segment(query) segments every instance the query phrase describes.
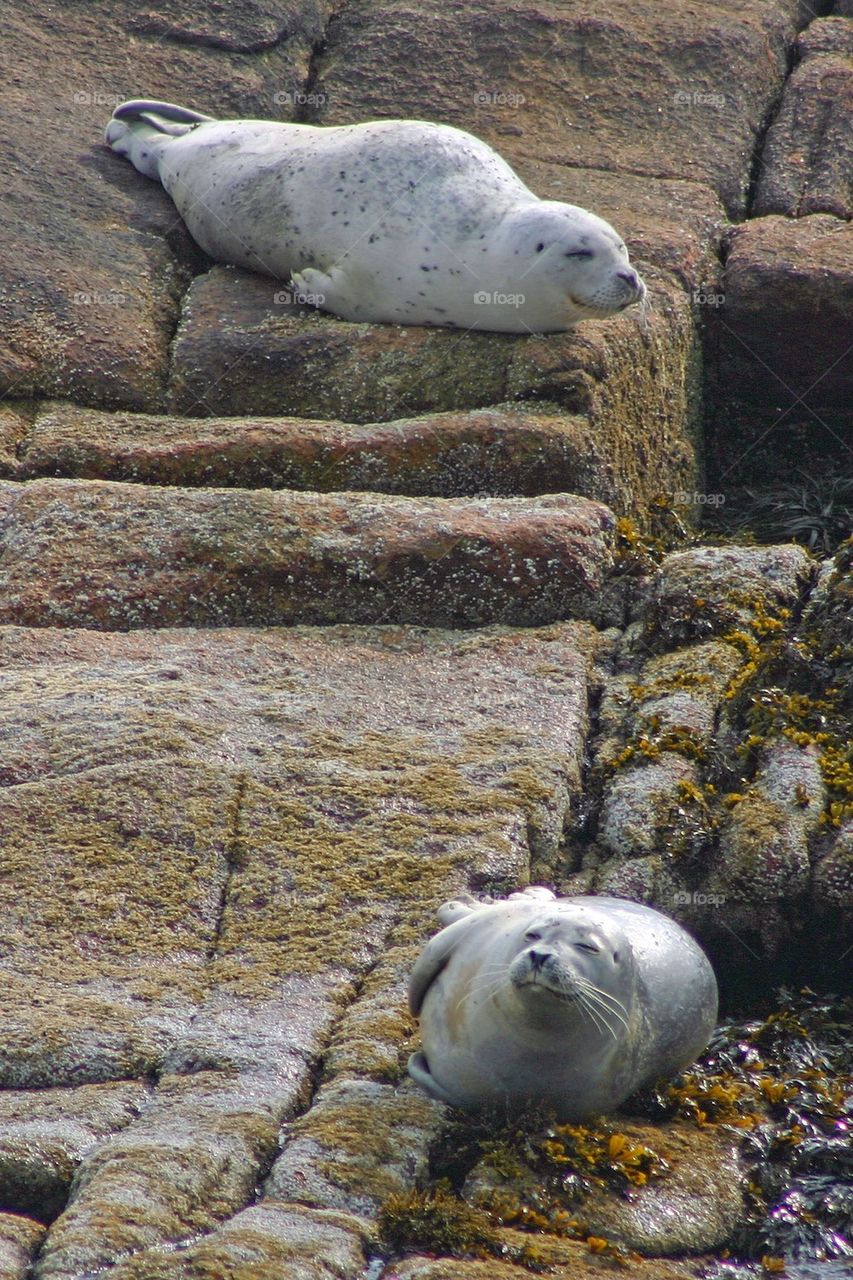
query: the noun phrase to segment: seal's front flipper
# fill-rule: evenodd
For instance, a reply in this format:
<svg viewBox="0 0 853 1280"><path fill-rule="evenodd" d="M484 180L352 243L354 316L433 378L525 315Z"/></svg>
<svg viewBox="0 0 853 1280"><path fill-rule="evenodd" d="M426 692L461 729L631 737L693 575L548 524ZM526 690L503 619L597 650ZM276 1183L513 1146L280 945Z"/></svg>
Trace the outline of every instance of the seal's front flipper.
<svg viewBox="0 0 853 1280"><path fill-rule="evenodd" d="M213 118L173 104L148 100L132 100L118 106L106 128L105 142L120 155L127 157L137 170L153 180L160 180L159 163L164 148L172 138L183 136L199 124L210 122Z"/></svg>
<svg viewBox="0 0 853 1280"><path fill-rule="evenodd" d="M408 1060L407 1069L410 1076L420 1088L436 1100L451 1105L457 1105L454 1100L437 1082L431 1072L425 1055L421 1051L411 1054Z"/></svg>
<svg viewBox="0 0 853 1280"><path fill-rule="evenodd" d="M335 302L337 297L337 293L334 281L331 275L314 268L308 267L299 272L294 272L291 277L291 284L297 295L296 301L315 307L336 310Z"/></svg>

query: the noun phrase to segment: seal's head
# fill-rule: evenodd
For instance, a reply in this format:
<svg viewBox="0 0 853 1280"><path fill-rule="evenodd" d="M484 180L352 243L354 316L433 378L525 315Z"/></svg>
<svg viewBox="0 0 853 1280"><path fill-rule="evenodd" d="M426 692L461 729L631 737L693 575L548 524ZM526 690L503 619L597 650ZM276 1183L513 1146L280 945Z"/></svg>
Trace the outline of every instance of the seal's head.
<svg viewBox="0 0 853 1280"><path fill-rule="evenodd" d="M527 1018L553 1021L561 1004L567 1019L580 1018L588 1022L590 1032L615 1040L619 1024L626 1025L627 1009L634 977L633 959L630 945L617 925L582 908L569 904L561 904L534 916L524 924L517 942L517 953L509 965L507 975L516 995L524 1001Z"/></svg>
<svg viewBox="0 0 853 1280"><path fill-rule="evenodd" d="M553 201L537 201L513 211L507 218L506 233L521 263L520 278L528 291L541 290L571 325L582 319L606 317L645 300L647 287L630 263L627 248L615 229L603 219L580 207Z"/></svg>

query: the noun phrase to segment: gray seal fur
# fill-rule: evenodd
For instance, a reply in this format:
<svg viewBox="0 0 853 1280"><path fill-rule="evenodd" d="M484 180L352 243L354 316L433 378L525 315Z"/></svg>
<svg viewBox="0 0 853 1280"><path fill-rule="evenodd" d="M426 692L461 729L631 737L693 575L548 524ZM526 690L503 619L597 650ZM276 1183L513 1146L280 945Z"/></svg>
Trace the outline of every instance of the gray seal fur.
<svg viewBox="0 0 853 1280"><path fill-rule="evenodd" d="M138 99L118 106L106 129L106 144L167 190L197 243L213 258L291 282L299 298L350 320L445 326L519 333L565 331L582 319L607 317L645 299L646 290L619 235L607 222L577 205L538 199L490 146L460 129L423 121L391 120L330 127L247 119L219 121L173 104Z"/></svg>
<svg viewBox="0 0 853 1280"><path fill-rule="evenodd" d="M711 965L701 948L674 920L649 907L610 897L556 898L548 889L534 888L485 905L461 898L445 905L438 916L445 927L430 940L414 966L409 985L410 1012L419 1017L423 1050L410 1056L408 1073L432 1097L467 1110L492 1102L543 1102L569 1121L612 1110L645 1083L672 1075L692 1062L708 1043L717 1016L717 985Z"/></svg>

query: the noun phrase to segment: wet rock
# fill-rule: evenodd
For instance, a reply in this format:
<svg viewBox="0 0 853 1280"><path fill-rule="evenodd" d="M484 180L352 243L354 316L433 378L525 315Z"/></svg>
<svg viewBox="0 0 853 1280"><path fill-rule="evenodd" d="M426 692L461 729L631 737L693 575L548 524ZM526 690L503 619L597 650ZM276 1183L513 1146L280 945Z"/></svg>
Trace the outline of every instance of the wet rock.
<svg viewBox="0 0 853 1280"><path fill-rule="evenodd" d="M344 1275L359 1275L364 1261L365 1224L344 1214L309 1210L298 1206L269 1202L252 1205L201 1236L194 1236L174 1250L147 1249L117 1258L109 1270L115 1280L207 1280L212 1275L235 1275L248 1267L256 1280L335 1280ZM37 1277L69 1274L39 1267Z"/></svg>
<svg viewBox="0 0 853 1280"><path fill-rule="evenodd" d="M150 1091L144 1082L115 1082L94 1086L81 1086L75 1089L5 1090L0 1094L0 1201L7 1209L33 1216L43 1222L51 1222L65 1206L73 1174L86 1154L99 1140L133 1121L148 1102ZM2 1250L0 1246L0 1276L2 1272Z"/></svg>
<svg viewBox="0 0 853 1280"><path fill-rule="evenodd" d="M378 1275L378 1280L503 1280L528 1280L531 1268L491 1259L486 1261L439 1258L426 1255L414 1255L393 1263ZM500 1234L510 1249L534 1248L537 1256L547 1267L547 1275L556 1280L599 1280L603 1273L602 1261L584 1243L534 1237L535 1244L531 1247L529 1234L513 1231L505 1231ZM631 1262L632 1273L640 1280L695 1280L696 1268L689 1264L661 1260L649 1261Z"/></svg>
<svg viewBox="0 0 853 1280"><path fill-rule="evenodd" d="M383 957L371 971L360 991L358 1001L349 1006L337 1026L324 1055L322 1072L323 1080L328 1081L344 1076L396 1085L405 1079L407 1061L415 1034L415 1025L408 1010L407 990L409 976L421 950L421 940L414 944L401 941L413 931L407 923L397 927L389 937Z"/></svg>
<svg viewBox="0 0 853 1280"><path fill-rule="evenodd" d="M768 743L753 784L742 796L734 796L729 818L721 831L719 861L707 882L707 890L725 905L725 918L717 921L727 934L738 936L747 948L756 937L765 952L775 957L783 944L791 941L792 905L808 893L810 874L809 841L819 828L825 797L817 749L782 740Z"/></svg>
<svg viewBox="0 0 853 1280"><path fill-rule="evenodd" d="M742 663L742 655L733 645L714 640L678 649L634 664L634 669L608 681L604 714L600 718L600 729L622 743L631 735L659 739L668 734L679 734L687 737L700 750L709 746L716 728L716 720L725 690ZM633 645L626 641L625 650L629 655Z"/></svg>
<svg viewBox="0 0 853 1280"><path fill-rule="evenodd" d="M269 1055L272 1069L265 1074L257 1070L247 1079L201 1070L190 1075L162 1076L151 1104L137 1122L89 1154L75 1180L71 1201L53 1229L39 1259L39 1277L90 1272L111 1264L124 1255L205 1232L246 1205L275 1152L281 1120L294 1109L296 1098L286 1078L275 1088L277 1070Z"/></svg>
<svg viewBox="0 0 853 1280"><path fill-rule="evenodd" d="M0 1212L0 1280L23 1280L28 1272L31 1261L44 1237L46 1227L30 1218L18 1216L11 1213Z"/></svg>
<svg viewBox="0 0 853 1280"><path fill-rule="evenodd" d="M282 1150L264 1186L264 1198L299 1203L315 1208L340 1210L372 1218L389 1195L408 1189L427 1172L427 1154L445 1122L445 1107L422 1095L410 1080L399 1087L341 1077L321 1088L309 1113L286 1128Z"/></svg>
<svg viewBox="0 0 853 1280"><path fill-rule="evenodd" d="M667 555L652 586L651 599L640 604L638 612L645 626L637 643L639 650L671 649L689 640L706 640L715 635L724 638L730 631L746 628L763 635L769 617L771 626L784 609L790 614L805 587L814 577L814 563L803 548L792 545L775 547L706 546Z"/></svg>
<svg viewBox="0 0 853 1280"><path fill-rule="evenodd" d="M651 1149L668 1165L667 1171L641 1186L628 1185L618 1192L605 1187L595 1187L578 1199L552 1202L554 1210L562 1208L592 1236L647 1255L667 1256L700 1253L725 1245L743 1215L742 1179L737 1157L737 1139L722 1130L697 1130L682 1123L655 1126L619 1120L618 1131L630 1144ZM540 1209L553 1201L543 1187L541 1176L521 1162L517 1173L500 1172L487 1157L471 1171L462 1192L471 1205L500 1210L501 1205L531 1205Z"/></svg>
<svg viewBox="0 0 853 1280"><path fill-rule="evenodd" d="M605 848L612 854L624 857L640 856L665 849L671 841L673 825L673 811L678 800L680 786L696 787L697 775L696 766L679 754L664 751L659 758L633 768L621 768L610 784L602 807L600 837Z"/></svg>
<svg viewBox="0 0 853 1280"><path fill-rule="evenodd" d="M801 60L786 83L781 106L769 130L762 153L762 162L752 216L779 214L797 217L823 212L848 219L853 215L853 187L850 180L853 167L853 38L849 22L842 17L817 18L799 37L794 48Z"/></svg>
<svg viewBox="0 0 853 1280"><path fill-rule="evenodd" d="M725 1246L744 1214L741 1170L737 1158L738 1140L727 1133L690 1130L682 1126L655 1127L626 1125L622 1129L629 1137L653 1147L672 1167L671 1175L651 1182L645 1187L630 1189L621 1196L595 1189L585 1200L581 1210L591 1234L618 1241L644 1254L666 1256L702 1253Z"/></svg>
<svg viewBox="0 0 853 1280"><path fill-rule="evenodd" d="M0 509L5 508L0 584L5 595L0 620L28 625L95 626L103 628L389 621L468 626L500 621L528 625L596 613L602 581L609 566L613 516L605 506L568 495L467 501L406 498L353 493L322 495L270 491L166 489L92 481L41 480L22 487L0 481Z"/></svg>
<svg viewBox="0 0 853 1280"><path fill-rule="evenodd" d="M404 0L391 4L372 1L348 7L332 25L318 66L316 118L323 123L347 123L354 118L405 116L443 120L478 133L512 160L534 158L568 165L703 182L717 191L733 216L744 213L750 160L760 122L773 104L785 76L786 46L795 34L800 5L790 0L780 6L752 0L734 14L728 7L679 4L662 11L650 2L602 14L598 6L503 6L499 14L488 4L471 4L460 14L433 0L414 9Z"/></svg>
<svg viewBox="0 0 853 1280"><path fill-rule="evenodd" d="M853 821L849 820L842 823L832 841L830 848L819 860L815 868L813 880L813 890L817 907L831 916L839 914L847 929L853 922Z"/></svg>
<svg viewBox="0 0 853 1280"><path fill-rule="evenodd" d="M846 357L853 337L849 321L853 310L853 225L825 213L795 219L772 216L753 219L732 230L723 288L726 302L720 311L715 379L716 423L709 444L709 460L719 481L728 485L785 481L807 470L820 474L832 458L844 466L849 425L850 380Z"/></svg>

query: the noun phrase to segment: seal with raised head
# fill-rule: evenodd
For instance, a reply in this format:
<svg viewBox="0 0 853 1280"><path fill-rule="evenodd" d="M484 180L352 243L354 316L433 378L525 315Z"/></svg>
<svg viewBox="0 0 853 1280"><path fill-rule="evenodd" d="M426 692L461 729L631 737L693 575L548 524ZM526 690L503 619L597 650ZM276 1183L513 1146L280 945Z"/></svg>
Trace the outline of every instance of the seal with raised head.
<svg viewBox="0 0 853 1280"><path fill-rule="evenodd" d="M409 984L410 1009L420 1020L423 1049L409 1058L409 1073L422 1088L437 1099L469 1110L491 1102L540 1102L553 1107L562 1119L575 1120L612 1110L645 1083L674 1074L695 1059L708 1043L717 1014L717 988L713 970L702 949L677 923L656 910L626 900L595 896L558 898L547 889L534 888L485 905L463 899L444 905L438 917L445 926L427 945L415 965Z"/></svg>
<svg viewBox="0 0 853 1280"><path fill-rule="evenodd" d="M521 333L567 330L582 319L607 317L645 299L646 290L619 235L606 221L578 206L537 198L491 147L459 128L419 121L391 120L328 127L247 119L219 121L171 103L135 100L118 106L106 129L106 143L148 177L162 182L197 243L213 258L291 282L299 297L348 320L443 326Z"/></svg>

